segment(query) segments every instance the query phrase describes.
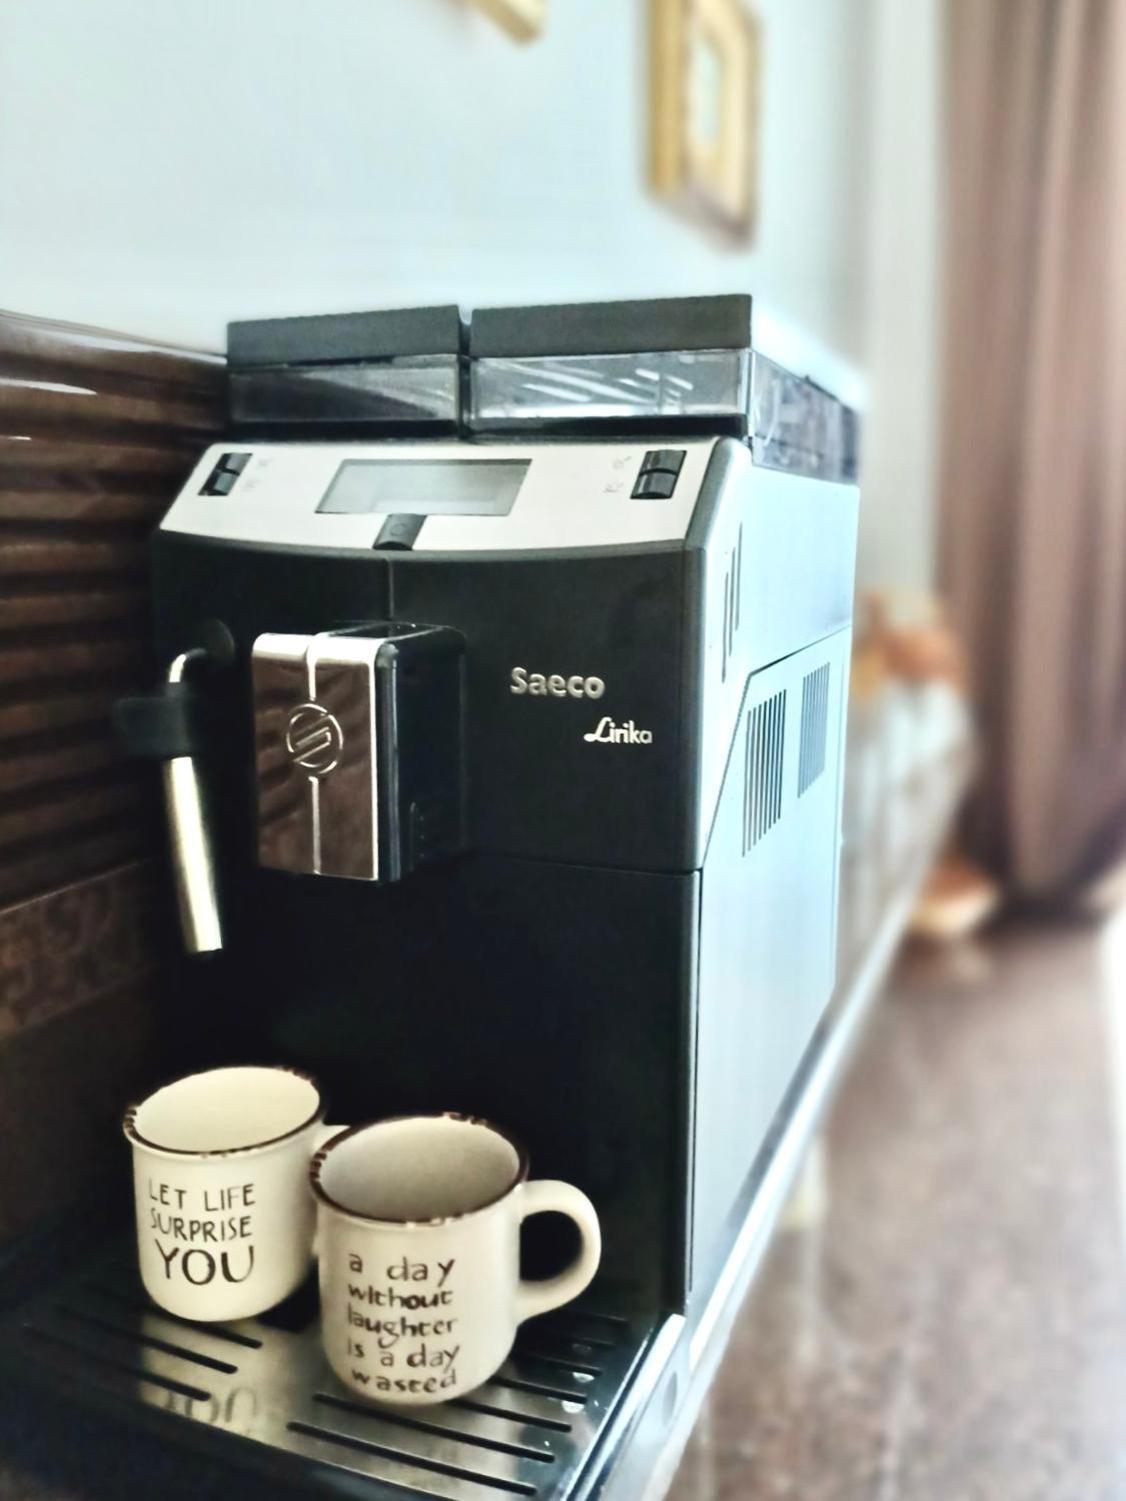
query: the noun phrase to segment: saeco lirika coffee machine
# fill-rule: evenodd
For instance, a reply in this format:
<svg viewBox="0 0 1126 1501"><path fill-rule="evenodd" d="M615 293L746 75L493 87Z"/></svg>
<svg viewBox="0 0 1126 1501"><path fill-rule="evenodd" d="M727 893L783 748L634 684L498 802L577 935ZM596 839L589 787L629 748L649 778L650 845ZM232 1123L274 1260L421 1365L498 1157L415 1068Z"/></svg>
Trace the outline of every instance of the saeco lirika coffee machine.
<svg viewBox="0 0 1126 1501"><path fill-rule="evenodd" d="M579 1305L525 1326L507 1366L473 1397L414 1417L364 1405L336 1386L320 1355L311 1289L272 1315L228 1328L184 1325L144 1304L121 1242L27 1303L4 1337L22 1371L234 1460L334 1492L375 1497L399 1488L448 1498L592 1496L677 1349L669 1333L710 1295L747 1213L759 1167L833 986L843 743L856 529L855 418L838 400L753 350L749 297L478 310L467 322L455 307L237 323L229 329L229 436L203 453L153 540L156 635L166 678L153 695L120 706L129 747L161 762L184 939L194 958L164 1016L182 1071L229 1061L293 1062L325 1084L334 1120L456 1109L494 1119L526 1142L535 1173L580 1184L600 1209L604 1268ZM527 1273L547 1273L571 1254L564 1224L528 1226Z"/></svg>

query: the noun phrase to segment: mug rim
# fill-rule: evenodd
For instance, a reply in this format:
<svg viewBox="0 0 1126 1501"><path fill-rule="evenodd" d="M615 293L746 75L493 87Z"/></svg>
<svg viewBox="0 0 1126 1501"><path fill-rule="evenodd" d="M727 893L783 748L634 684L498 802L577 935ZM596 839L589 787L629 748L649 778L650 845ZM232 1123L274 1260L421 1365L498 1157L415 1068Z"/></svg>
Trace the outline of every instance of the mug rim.
<svg viewBox="0 0 1126 1501"><path fill-rule="evenodd" d="M326 1104L321 1086L311 1074L292 1065L245 1062L219 1065L175 1076L151 1089L144 1098L131 1104L123 1114L122 1129L130 1143L151 1152L180 1159L199 1160L246 1155L264 1150L296 1137L324 1119ZM178 1084L211 1074L238 1070L258 1070L290 1074L310 1085L316 1094L316 1103L312 1114L302 1122L277 1136L242 1146L201 1149L171 1147L151 1140L143 1135L137 1127L136 1118L140 1110L157 1094Z"/></svg>
<svg viewBox="0 0 1126 1501"><path fill-rule="evenodd" d="M492 1208L507 1198L529 1177L529 1155L521 1140L509 1131L484 1117L456 1111L412 1112L366 1121L343 1129L324 1143L312 1157L309 1167L309 1178L312 1190L317 1199L334 1212L361 1223L401 1229L430 1228L461 1221ZM345 1205L331 1195L320 1181L321 1168L332 1151L347 1139L378 1127L411 1121L437 1122L447 1120L486 1129L503 1140L516 1152L517 1162L513 1177L499 1193L469 1209L428 1218L413 1218L372 1215Z"/></svg>

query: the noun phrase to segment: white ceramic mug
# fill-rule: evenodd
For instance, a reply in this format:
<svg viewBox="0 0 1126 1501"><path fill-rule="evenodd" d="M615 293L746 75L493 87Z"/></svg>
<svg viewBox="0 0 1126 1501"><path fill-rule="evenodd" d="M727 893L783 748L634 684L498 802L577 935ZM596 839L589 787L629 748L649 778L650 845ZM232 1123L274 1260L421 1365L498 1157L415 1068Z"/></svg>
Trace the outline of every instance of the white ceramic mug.
<svg viewBox="0 0 1126 1501"><path fill-rule="evenodd" d="M311 1266L315 1212L308 1179L310 1158L327 1136L341 1128L325 1126L321 1091L311 1078L287 1067L225 1067L184 1077L160 1089L126 1112L123 1131L132 1145L139 1265L144 1288L158 1305L190 1320L217 1321L254 1316L280 1303L300 1286Z"/></svg>
<svg viewBox="0 0 1126 1501"><path fill-rule="evenodd" d="M434 1404L468 1392L492 1376L508 1356L519 1323L570 1301L585 1289L598 1269L601 1247L598 1217L589 1199L577 1188L559 1181L527 1181L528 1163L523 1150L499 1129L480 1119L450 1114L393 1119L346 1130L328 1142L313 1158L312 1181L318 1201L318 1249L323 1344L329 1363L341 1381L365 1397L394 1404ZM572 1265L555 1277L523 1282L519 1275L519 1228L525 1217L548 1210L569 1216L581 1232L581 1249Z"/></svg>

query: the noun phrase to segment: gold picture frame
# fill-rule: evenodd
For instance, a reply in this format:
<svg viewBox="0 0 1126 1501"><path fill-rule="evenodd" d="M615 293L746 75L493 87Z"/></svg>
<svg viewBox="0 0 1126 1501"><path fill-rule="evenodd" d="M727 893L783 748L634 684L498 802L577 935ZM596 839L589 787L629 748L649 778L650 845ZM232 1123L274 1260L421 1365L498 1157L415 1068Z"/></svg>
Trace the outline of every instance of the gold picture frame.
<svg viewBox="0 0 1126 1501"><path fill-rule="evenodd" d="M649 0L650 97L649 172L651 187L660 197L733 238L747 240L753 231L757 207L761 40L758 20L740 0Z"/></svg>
<svg viewBox="0 0 1126 1501"><path fill-rule="evenodd" d="M546 20L547 0L472 0L477 8L486 14L518 41L527 42L534 40L542 33Z"/></svg>

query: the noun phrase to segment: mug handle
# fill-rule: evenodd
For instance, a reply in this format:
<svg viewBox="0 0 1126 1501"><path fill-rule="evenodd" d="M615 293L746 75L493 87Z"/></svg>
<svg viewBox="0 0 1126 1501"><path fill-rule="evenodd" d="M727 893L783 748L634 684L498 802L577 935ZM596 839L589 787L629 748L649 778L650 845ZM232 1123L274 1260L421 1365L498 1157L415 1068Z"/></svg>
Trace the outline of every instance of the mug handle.
<svg viewBox="0 0 1126 1501"><path fill-rule="evenodd" d="M573 1263L561 1273L545 1279L521 1280L517 1289L517 1324L570 1302L586 1289L597 1271L601 1256L601 1232L596 1210L587 1196L576 1187L558 1180L534 1180L521 1185L520 1224L531 1215L546 1212L563 1213L575 1223L581 1235L581 1248Z"/></svg>

